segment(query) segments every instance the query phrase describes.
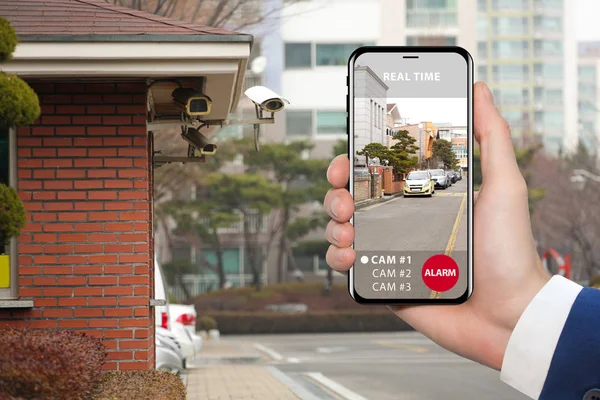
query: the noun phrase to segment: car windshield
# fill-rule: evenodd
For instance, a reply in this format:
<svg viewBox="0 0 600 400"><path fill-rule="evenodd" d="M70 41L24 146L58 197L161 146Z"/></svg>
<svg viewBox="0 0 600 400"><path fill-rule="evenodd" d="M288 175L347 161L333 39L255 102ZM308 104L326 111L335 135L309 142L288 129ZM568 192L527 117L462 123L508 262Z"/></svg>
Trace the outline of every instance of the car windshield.
<svg viewBox="0 0 600 400"><path fill-rule="evenodd" d="M427 173L425 172L412 172L408 174L407 180L423 180L428 178Z"/></svg>
<svg viewBox="0 0 600 400"><path fill-rule="evenodd" d="M431 171L432 176L444 176L444 171L442 170L435 170Z"/></svg>

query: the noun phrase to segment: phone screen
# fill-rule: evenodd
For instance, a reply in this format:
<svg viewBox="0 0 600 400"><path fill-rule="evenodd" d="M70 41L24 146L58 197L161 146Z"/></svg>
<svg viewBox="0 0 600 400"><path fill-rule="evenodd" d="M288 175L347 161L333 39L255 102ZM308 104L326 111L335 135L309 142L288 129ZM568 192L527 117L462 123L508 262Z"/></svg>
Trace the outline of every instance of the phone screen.
<svg viewBox="0 0 600 400"><path fill-rule="evenodd" d="M349 186L355 202L355 212L352 220L355 230L356 261L349 274L351 295L359 302L392 304L417 303L462 303L469 297L472 289L472 72L472 59L464 49L456 47L435 48L431 47L369 47L358 49L351 57L349 63L349 94L348 101L349 151L351 170Z"/></svg>

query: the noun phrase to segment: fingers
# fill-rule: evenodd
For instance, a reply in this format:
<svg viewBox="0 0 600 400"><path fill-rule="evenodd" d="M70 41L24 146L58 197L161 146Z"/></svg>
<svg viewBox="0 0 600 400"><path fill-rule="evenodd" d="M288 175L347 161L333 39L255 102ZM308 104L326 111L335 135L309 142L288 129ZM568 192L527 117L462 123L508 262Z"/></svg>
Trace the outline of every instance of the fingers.
<svg viewBox="0 0 600 400"><path fill-rule="evenodd" d="M517 164L509 126L505 119L499 113L494 103L493 95L487 86L482 82L477 82L474 87L474 131L476 139L479 143L481 152L481 162L482 180L488 185L498 185L505 184L512 185L523 179Z"/></svg>
<svg viewBox="0 0 600 400"><path fill-rule="evenodd" d="M335 270L341 272L345 272L349 270L352 266L355 260L356 255L354 249L349 247L340 248L334 245L331 245L328 250L326 256L326 260L329 266Z"/></svg>
<svg viewBox="0 0 600 400"><path fill-rule="evenodd" d="M332 185L336 188L344 188L348 184L349 178L350 169L349 158L345 153L334 158L331 163L327 171L327 178Z"/></svg>
<svg viewBox="0 0 600 400"><path fill-rule="evenodd" d="M328 215L330 215L336 222L348 222L351 218L354 212L354 202L352 197L346 189L330 189L325 197L324 204L324 208Z"/></svg>
<svg viewBox="0 0 600 400"><path fill-rule="evenodd" d="M350 247L354 240L354 229L353 225L347 222L345 223L339 223L333 220L329 222L329 223L326 229L326 237L327 241L339 248L344 247Z"/></svg>

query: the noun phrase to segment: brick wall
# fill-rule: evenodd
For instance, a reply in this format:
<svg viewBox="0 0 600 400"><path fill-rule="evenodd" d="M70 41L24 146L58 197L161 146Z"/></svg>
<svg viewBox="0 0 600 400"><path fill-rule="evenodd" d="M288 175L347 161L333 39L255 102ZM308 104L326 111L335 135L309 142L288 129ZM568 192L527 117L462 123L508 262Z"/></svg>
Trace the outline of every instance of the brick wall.
<svg viewBox="0 0 600 400"><path fill-rule="evenodd" d="M149 369L154 367L154 311L149 306L149 299L153 294L153 261L151 192L152 188L151 145L145 126L146 86L142 81L101 83L83 82L31 82L42 103L42 116L33 126L18 130L18 174L20 195L28 211L28 224L19 239L19 293L21 297L34 299L34 308L30 310L0 310L0 324L24 325L34 328L62 328L76 330L101 338L110 351L105 370Z"/></svg>
<svg viewBox="0 0 600 400"><path fill-rule="evenodd" d="M370 197L370 177L355 177L353 185L354 185L354 201L357 202L369 199Z"/></svg>

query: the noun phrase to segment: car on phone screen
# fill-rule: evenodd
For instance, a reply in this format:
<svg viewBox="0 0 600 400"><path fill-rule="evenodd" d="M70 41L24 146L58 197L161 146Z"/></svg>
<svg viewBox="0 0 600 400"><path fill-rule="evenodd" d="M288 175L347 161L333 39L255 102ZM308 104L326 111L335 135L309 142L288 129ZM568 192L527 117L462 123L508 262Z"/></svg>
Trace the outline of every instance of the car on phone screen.
<svg viewBox="0 0 600 400"><path fill-rule="evenodd" d="M435 182L430 172L426 170L418 170L409 172L406 178L403 192L404 196L419 196L425 195L431 197L435 192Z"/></svg>
<svg viewBox="0 0 600 400"><path fill-rule="evenodd" d="M457 179L456 177L456 173L454 171L450 170L446 172L446 173L449 179L451 184L452 184L456 183Z"/></svg>
<svg viewBox="0 0 600 400"><path fill-rule="evenodd" d="M462 171L461 169L457 169L456 172L456 176L458 181L462 180Z"/></svg>
<svg viewBox="0 0 600 400"><path fill-rule="evenodd" d="M449 179L444 170L442 169L435 169L429 171L435 181L435 187L437 188L441 188L446 189L449 185Z"/></svg>

